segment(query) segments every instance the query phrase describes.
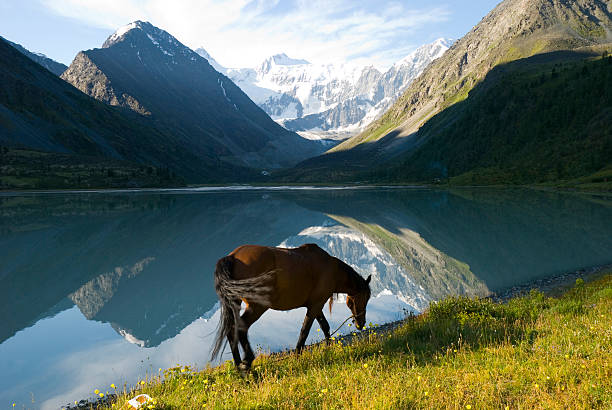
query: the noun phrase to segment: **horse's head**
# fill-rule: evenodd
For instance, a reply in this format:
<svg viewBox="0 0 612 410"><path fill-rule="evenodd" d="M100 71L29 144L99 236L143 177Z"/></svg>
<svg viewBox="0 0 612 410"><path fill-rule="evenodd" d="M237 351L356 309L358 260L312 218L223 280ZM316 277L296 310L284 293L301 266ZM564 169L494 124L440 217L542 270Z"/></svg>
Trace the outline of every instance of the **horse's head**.
<svg viewBox="0 0 612 410"><path fill-rule="evenodd" d="M353 315L353 321L358 330L362 330L365 325L366 321L366 306L370 297L370 290L369 285L371 278L371 274L365 281L366 285L361 291L353 295L347 295L347 305L351 311Z"/></svg>

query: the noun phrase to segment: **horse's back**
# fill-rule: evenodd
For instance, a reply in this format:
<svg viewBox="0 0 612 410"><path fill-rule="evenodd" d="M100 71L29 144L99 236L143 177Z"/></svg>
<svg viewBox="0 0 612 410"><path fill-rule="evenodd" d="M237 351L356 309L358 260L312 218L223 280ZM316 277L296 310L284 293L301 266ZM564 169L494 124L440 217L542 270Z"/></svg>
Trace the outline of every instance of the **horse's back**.
<svg viewBox="0 0 612 410"><path fill-rule="evenodd" d="M233 257L235 261L233 271L233 277L236 279L242 279L252 277L275 269L275 261L274 248L256 245L242 245L234 250L228 255Z"/></svg>
<svg viewBox="0 0 612 410"><path fill-rule="evenodd" d="M335 259L317 245L313 244L306 244L296 248L279 248L254 245L244 245L234 250L230 255L234 257L233 277L237 279L251 278L273 270L276 271L275 294L273 309L285 310L304 305L314 294L321 294L321 297L328 297L329 290L334 284L328 281L333 279L333 275L327 275L336 268Z"/></svg>
<svg viewBox="0 0 612 410"><path fill-rule="evenodd" d="M287 269L292 270L314 264L328 263L328 259L333 258L316 244L304 244L297 248L281 248L256 245L243 245L237 248L229 254L235 258L238 262L238 267L242 266L255 273L259 273L275 269ZM250 275L245 272L235 272L239 276Z"/></svg>

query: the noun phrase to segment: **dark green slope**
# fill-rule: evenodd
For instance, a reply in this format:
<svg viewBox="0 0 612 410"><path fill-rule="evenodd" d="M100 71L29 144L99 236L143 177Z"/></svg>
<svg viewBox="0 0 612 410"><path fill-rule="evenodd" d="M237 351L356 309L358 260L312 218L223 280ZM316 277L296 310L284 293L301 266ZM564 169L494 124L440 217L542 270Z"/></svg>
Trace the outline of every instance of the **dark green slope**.
<svg viewBox="0 0 612 410"><path fill-rule="evenodd" d="M97 169L123 170L137 179L122 181L118 185L157 185L165 182L139 181L138 174L149 175L149 170L143 174L142 170L151 167L155 170L151 174L158 174L159 169L164 169L165 175L175 174L189 181L218 181L245 178L250 175L250 171L227 163L221 163L214 157L197 156L185 148L172 144L172 130L155 127L145 118L126 109L108 106L84 94L28 58L4 41L0 39L0 143L2 147L0 159L0 173L2 187L40 187L35 184L11 183L25 172L34 180L43 176L45 172L55 172L52 168L59 163L65 164L63 171L69 178L76 168L86 168L94 162ZM33 152L37 153L38 169L30 169L26 166ZM86 175L83 183L76 186L89 186ZM96 182L95 186L105 186Z"/></svg>
<svg viewBox="0 0 612 410"><path fill-rule="evenodd" d="M568 52L541 55L496 67L470 93L468 99L449 108L428 121L418 133L418 139L425 141L419 148L392 161L372 174L371 179L390 181L427 181L450 178L450 182L460 184L486 184L533 183L566 180L592 174L612 165L612 57L583 60L584 55Z"/></svg>

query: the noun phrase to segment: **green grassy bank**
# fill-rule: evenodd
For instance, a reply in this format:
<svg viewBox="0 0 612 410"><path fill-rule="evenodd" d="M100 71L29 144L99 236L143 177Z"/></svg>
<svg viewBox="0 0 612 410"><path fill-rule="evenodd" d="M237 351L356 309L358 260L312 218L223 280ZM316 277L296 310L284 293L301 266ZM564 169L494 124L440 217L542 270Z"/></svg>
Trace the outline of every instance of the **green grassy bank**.
<svg viewBox="0 0 612 410"><path fill-rule="evenodd" d="M332 346L314 346L299 356L293 354L259 357L249 378L241 378L230 363L200 371L180 366L149 376L139 384L139 391L148 394L156 400L149 408L169 409L202 408L448 408L456 409L612 408L612 272L608 271L596 281L586 284L578 280L576 286L555 299L534 291L526 297L514 298L503 304L467 298L449 298L434 304L422 315L408 318L399 328L389 332L374 328L362 339L345 344L336 339ZM119 408L134 391L120 394L114 408ZM113 388L98 388L113 394Z"/></svg>

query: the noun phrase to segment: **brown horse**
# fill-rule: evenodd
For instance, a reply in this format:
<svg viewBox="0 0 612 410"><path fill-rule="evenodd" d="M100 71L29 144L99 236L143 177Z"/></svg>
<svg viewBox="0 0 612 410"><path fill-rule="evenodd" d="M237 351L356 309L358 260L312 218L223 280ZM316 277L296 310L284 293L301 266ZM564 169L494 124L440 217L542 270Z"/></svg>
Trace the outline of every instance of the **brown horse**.
<svg viewBox="0 0 612 410"><path fill-rule="evenodd" d="M249 245L241 246L217 262L215 275L215 288L221 303L221 318L212 355L213 360L221 351L225 338L229 341L235 365L242 371L248 370L255 357L247 337L248 328L268 309L281 310L289 310L306 306L307 311L296 348L299 353L303 348L314 320L317 319L328 341L330 327L323 313L324 303L336 293L347 293L347 304L353 315L353 320L357 328L361 330L365 324L366 306L370 296L369 284L371 276L365 280L352 268L342 261L332 256L314 244L307 244L294 249L279 248ZM245 354L242 362L238 346L239 341ZM246 309L240 316L241 301L245 301Z"/></svg>

